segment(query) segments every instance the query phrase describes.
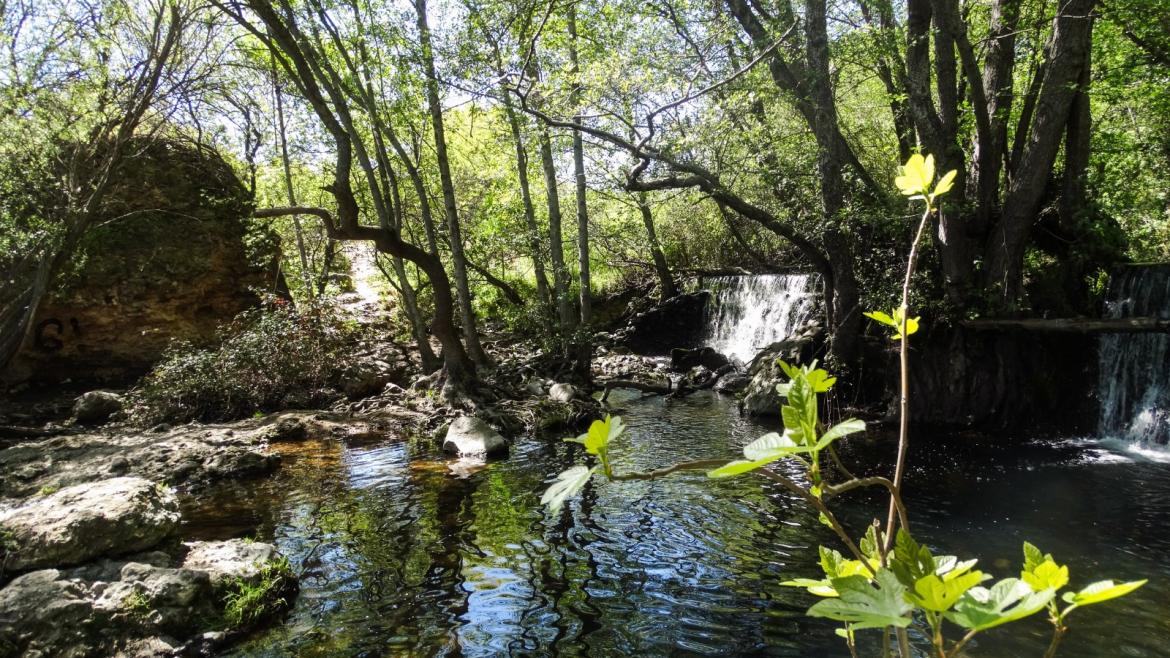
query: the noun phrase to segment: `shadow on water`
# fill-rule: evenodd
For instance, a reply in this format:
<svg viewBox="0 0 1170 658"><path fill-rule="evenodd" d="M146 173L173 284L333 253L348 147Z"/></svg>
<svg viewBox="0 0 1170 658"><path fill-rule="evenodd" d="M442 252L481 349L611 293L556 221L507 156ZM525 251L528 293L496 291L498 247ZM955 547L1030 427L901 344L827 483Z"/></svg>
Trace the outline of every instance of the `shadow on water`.
<svg viewBox="0 0 1170 658"><path fill-rule="evenodd" d="M324 440L280 447L286 466L270 480L234 485L186 502L187 534L192 537L254 536L276 542L302 570L302 593L288 619L231 651L234 656L754 655L847 657L830 624L803 616L812 597L778 583L789 578L816 575L816 545L834 540L792 495L757 477L710 481L700 472L652 482L594 483L554 518L538 505L545 480L580 459L578 447L558 441L523 439L507 459L457 478L430 446L411 442L344 444ZM1106 451L1092 443L992 443L961 437L919 437L907 494L918 536L951 553L979 558L995 576L1011 575L1020 562L1020 543L1026 537L1070 563L1075 584L1086 584L1090 574L1121 578L1150 577L1152 583L1128 599L1079 612L1061 656L1164 656L1170 637L1170 570L1160 559L1170 551L1170 466ZM735 454L747 442L771 428L739 416L729 400L701 393L681 400L623 401L629 433L615 449L622 468L649 468L668 461ZM1040 656L1048 637L1039 617L1011 630L994 631L971 650L972 657ZM840 502L847 524L858 533L885 502L876 495L861 494ZM882 468L891 445L881 438L855 444L845 457L864 471Z"/></svg>

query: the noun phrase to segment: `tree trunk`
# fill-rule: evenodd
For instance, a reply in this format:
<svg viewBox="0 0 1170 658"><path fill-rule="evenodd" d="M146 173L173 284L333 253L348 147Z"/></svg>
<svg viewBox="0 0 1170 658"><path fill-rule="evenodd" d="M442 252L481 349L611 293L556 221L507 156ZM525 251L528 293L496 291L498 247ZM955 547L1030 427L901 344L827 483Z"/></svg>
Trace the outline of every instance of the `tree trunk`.
<svg viewBox="0 0 1170 658"><path fill-rule="evenodd" d="M558 185L549 131L547 127L542 127L540 134L540 149L544 176L545 180L549 219L550 255L553 269L554 293L560 324L561 338L567 338L576 324L569 291L570 285L569 275L564 259L564 242L562 230L562 215L560 205Z"/></svg>
<svg viewBox="0 0 1170 658"><path fill-rule="evenodd" d="M274 90L282 164L287 201L288 205L293 207L297 205L292 179L290 159L288 149L286 128L283 109L283 93L276 76L275 64L273 70ZM302 226L299 215L293 215L292 219L301 269L301 277L307 297L311 302L314 296L311 273L307 256Z"/></svg>
<svg viewBox="0 0 1170 658"><path fill-rule="evenodd" d="M659 279L661 300L666 300L679 294L656 233L652 211L644 191L637 194L637 203L647 235L656 273Z"/></svg>
<svg viewBox="0 0 1170 658"><path fill-rule="evenodd" d="M589 226L586 194L587 190L584 166L583 142L580 130L572 130L572 145L575 181L578 237L577 242L578 249L580 325L587 328L592 319L589 250ZM581 124L582 120L579 110L580 99L579 60L577 47L576 4L568 3L569 54L571 64L572 86L570 101L575 110L574 123Z"/></svg>
<svg viewBox="0 0 1170 658"><path fill-rule="evenodd" d="M996 291L999 304L1005 309L1013 309L1019 298L1025 249L1056 157L1067 126L1091 44L1092 28L1091 12L1096 0L1061 0L1048 48L1050 55L1041 89L1037 95L1028 137L1006 196L1003 211L988 239L986 281L988 288Z"/></svg>
<svg viewBox="0 0 1170 658"><path fill-rule="evenodd" d="M806 0L805 8L806 30L806 53L809 95L814 111L813 129L818 145L818 171L821 182L821 195L826 229L823 234L825 250L832 272L831 280L826 280L826 289L830 311L829 316L832 354L839 367L847 369L853 366L859 355L860 318L857 285L853 271L852 249L845 234L837 227L844 205L843 157L837 137L837 115L829 71L829 50L827 29L826 0Z"/></svg>
<svg viewBox="0 0 1170 658"><path fill-rule="evenodd" d="M488 364L488 358L480 343L476 320L472 305L458 211L446 142L441 103L435 69L431 39L426 13L427 9L426 0L414 0L426 81L425 88L435 142L436 156L451 246L453 268L459 307L467 350L473 360L479 364Z"/></svg>
<svg viewBox="0 0 1170 658"><path fill-rule="evenodd" d="M511 130L516 156L518 180L526 225L528 232L530 253L533 263L537 297L542 310L541 315L547 319L551 318L552 300L544 264L539 227L536 220L534 205L531 196L528 172L528 159L520 124L509 95L506 90L501 90L501 96L506 118Z"/></svg>
<svg viewBox="0 0 1170 658"><path fill-rule="evenodd" d="M996 0L992 6L987 51L984 62L983 85L988 104L990 131L989 140L976 140L972 166L975 192L975 212L969 233L976 239L983 240L999 205L1000 177L1007 154L1008 124L1012 109L1016 30L1020 14L1019 0Z"/></svg>

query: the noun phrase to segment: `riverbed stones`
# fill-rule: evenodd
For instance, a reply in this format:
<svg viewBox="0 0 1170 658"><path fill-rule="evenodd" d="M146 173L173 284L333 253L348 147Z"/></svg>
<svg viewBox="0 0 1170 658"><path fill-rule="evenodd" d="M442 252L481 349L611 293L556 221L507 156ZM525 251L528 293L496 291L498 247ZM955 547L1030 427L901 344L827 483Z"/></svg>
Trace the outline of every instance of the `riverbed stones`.
<svg viewBox="0 0 1170 658"><path fill-rule="evenodd" d="M119 394L110 391L97 390L87 392L77 398L73 407L73 418L76 423L84 425L97 425L107 422L113 416L121 411L124 406L124 400Z"/></svg>
<svg viewBox="0 0 1170 658"><path fill-rule="evenodd" d="M551 386L549 390L549 399L555 402L564 403L570 403L577 395L577 389L572 384L564 383L556 383Z"/></svg>
<svg viewBox="0 0 1170 658"><path fill-rule="evenodd" d="M178 564L175 557L159 551L138 554L119 560L104 559L70 569L43 569L19 576L0 591L0 656L67 656L71 657L208 655L243 628L231 628L225 614L225 594L235 586L234 576L267 572L269 579L257 604L269 615L285 608L296 590L283 558L271 545L259 542L247 544L248 551L236 550L243 540L204 543L198 549L203 558ZM252 626L264 616L243 620L245 626ZM256 558L245 567L237 560Z"/></svg>
<svg viewBox="0 0 1170 658"><path fill-rule="evenodd" d="M463 457L477 456L482 457L488 457L500 455L506 453L508 448L507 441L489 425L481 419L471 416L461 416L451 423L447 430L443 443L444 451Z"/></svg>
<svg viewBox="0 0 1170 658"><path fill-rule="evenodd" d="M710 347L702 347L698 348L675 348L671 350L671 369L681 373L700 366L712 371L717 371L730 363L729 358Z"/></svg>
<svg viewBox="0 0 1170 658"><path fill-rule="evenodd" d="M177 499L168 489L138 477L120 477L70 487L30 499L16 506L0 511L0 521L11 547L7 555L6 569L19 572L49 566L77 565L101 556L119 555L152 548L177 530L180 517Z"/></svg>

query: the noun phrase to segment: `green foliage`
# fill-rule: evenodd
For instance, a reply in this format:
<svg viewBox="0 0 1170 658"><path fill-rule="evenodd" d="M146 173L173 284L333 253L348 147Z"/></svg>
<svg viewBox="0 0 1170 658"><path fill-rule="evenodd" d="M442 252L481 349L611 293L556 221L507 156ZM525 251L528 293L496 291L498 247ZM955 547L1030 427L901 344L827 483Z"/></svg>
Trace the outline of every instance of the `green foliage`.
<svg viewBox="0 0 1170 658"><path fill-rule="evenodd" d="M236 578L226 585L224 597L224 618L230 628L235 629L244 627L280 610L286 603L285 595L294 577L288 559L283 556L274 561L263 565L256 576L249 578Z"/></svg>
<svg viewBox="0 0 1170 658"><path fill-rule="evenodd" d="M144 379L139 394L148 418L172 422L190 420L212 421L249 417L257 411L306 406L329 399L332 394L329 389L336 384L344 366L354 358L359 335L358 329L335 309L325 306L310 306L298 310L279 300L260 309L244 312L222 330L218 345L202 348L182 343L171 349Z"/></svg>

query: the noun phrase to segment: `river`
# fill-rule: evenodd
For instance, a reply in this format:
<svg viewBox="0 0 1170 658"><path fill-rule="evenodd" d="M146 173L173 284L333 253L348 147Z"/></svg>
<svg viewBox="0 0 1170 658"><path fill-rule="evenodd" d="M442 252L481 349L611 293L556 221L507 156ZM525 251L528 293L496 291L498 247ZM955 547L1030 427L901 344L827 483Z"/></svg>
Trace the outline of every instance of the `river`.
<svg viewBox="0 0 1170 658"><path fill-rule="evenodd" d="M595 483L554 518L537 502L548 478L581 459L579 447L552 439L521 438L509 456L465 477L455 477L429 440L343 443L330 439L283 446L286 466L272 479L234 484L185 503L186 536L206 538L246 535L276 543L302 572L302 591L289 617L230 651L233 656L759 655L780 656L848 656L830 623L803 615L815 598L779 583L792 577L819 576L815 547L835 539L793 495L756 476L713 482L696 472L653 482ZM916 535L938 550L981 559L981 567L999 577L1016 575L1025 538L1069 564L1077 588L1097 578L1151 578L1151 583L1128 598L1076 612L1061 657L1164 656L1170 643L1170 568L1162 557L1170 553L1170 471L1159 460L1090 442L1037 442L919 435L914 438L906 497ZM679 459L736 455L740 447L771 427L739 415L729 398L703 392L683 399L618 399L630 430L614 449L620 468L650 468ZM971 657L1040 656L1050 629L1039 617L983 634L970 648ZM862 473L887 470L891 441L880 437L854 440L843 456ZM847 525L857 533L884 505L884 498L868 494L835 501Z"/></svg>

